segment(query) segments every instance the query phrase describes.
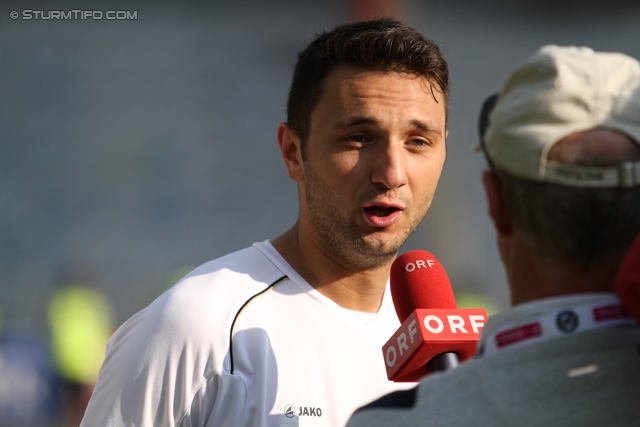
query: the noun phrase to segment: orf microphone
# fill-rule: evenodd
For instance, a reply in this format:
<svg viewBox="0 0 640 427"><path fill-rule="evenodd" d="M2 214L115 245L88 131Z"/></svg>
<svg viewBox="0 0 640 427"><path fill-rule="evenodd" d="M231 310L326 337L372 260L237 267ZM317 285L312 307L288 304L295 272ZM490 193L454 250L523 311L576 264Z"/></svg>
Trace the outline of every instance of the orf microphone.
<svg viewBox="0 0 640 427"><path fill-rule="evenodd" d="M433 255L426 251L419 250L409 252L397 258L391 268L390 283L391 293L395 308L402 325L383 347L383 352L388 378L396 382L413 382L435 371L446 370L471 357L475 354L477 342L487 317L485 309L457 309L454 294L445 270Z"/></svg>

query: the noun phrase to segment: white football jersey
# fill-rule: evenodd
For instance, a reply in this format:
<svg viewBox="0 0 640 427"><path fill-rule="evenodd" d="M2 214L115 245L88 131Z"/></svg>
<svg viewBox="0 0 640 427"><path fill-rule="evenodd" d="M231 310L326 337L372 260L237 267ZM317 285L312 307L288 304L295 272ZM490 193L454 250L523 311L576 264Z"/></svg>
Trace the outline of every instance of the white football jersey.
<svg viewBox="0 0 640 427"><path fill-rule="evenodd" d="M355 409L391 391L412 387L416 384L396 384L387 380L381 347L400 325L391 300L388 285L380 311L372 314L344 309L318 292L293 270L269 242L265 241L202 265L122 325L110 339L98 382L81 427L100 426L213 426L220 427L343 426Z"/></svg>

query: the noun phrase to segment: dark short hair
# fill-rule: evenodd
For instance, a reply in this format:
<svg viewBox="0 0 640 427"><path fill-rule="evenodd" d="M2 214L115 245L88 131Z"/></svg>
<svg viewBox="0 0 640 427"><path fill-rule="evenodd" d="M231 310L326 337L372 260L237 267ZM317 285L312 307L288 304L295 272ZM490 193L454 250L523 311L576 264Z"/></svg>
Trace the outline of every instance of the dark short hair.
<svg viewBox="0 0 640 427"><path fill-rule="evenodd" d="M443 95L446 113L449 105L448 65L439 47L416 30L392 19L386 18L343 25L317 35L307 48L299 53L289 93L287 108L287 120L291 128L301 140L303 147L309 135L311 112L319 100L324 80L337 65L350 65L373 71L407 73L427 78L431 84L431 91L434 85Z"/></svg>

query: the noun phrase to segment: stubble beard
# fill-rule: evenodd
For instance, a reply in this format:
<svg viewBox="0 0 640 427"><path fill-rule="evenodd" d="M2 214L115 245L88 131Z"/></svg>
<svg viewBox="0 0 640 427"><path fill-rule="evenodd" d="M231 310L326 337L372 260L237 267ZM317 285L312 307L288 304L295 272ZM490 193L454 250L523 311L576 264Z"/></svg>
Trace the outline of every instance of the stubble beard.
<svg viewBox="0 0 640 427"><path fill-rule="evenodd" d="M394 237L390 242L384 243L374 238L373 233L368 234L359 229L341 201L330 188L308 165L304 163L305 183L305 197L312 225L315 229L325 254L336 262L357 270L363 270L374 269L390 262L395 258L402 245L415 230L430 207L433 193L429 194L417 207L418 213L407 228ZM374 188L365 194L359 195L354 206L360 206L383 192Z"/></svg>

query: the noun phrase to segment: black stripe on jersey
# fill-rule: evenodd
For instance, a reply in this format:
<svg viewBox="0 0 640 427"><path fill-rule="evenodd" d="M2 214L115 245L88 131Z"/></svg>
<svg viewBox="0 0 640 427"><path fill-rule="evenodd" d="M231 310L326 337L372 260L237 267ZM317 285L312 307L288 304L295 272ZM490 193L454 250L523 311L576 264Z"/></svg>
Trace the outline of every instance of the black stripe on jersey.
<svg viewBox="0 0 640 427"><path fill-rule="evenodd" d="M235 324L240 314L243 310L252 300L268 291L269 290L279 283L288 278L285 274L272 283L264 289L251 297L242 305L236 314L232 323L230 330L230 351L229 349L231 365L230 373L233 375L234 373L234 368L233 345L233 335Z"/></svg>
<svg viewBox="0 0 640 427"><path fill-rule="evenodd" d="M393 392L382 397L358 409L357 411L363 411L369 409L389 408L390 409L406 409L411 408L415 405L417 396L417 386L407 390Z"/></svg>

